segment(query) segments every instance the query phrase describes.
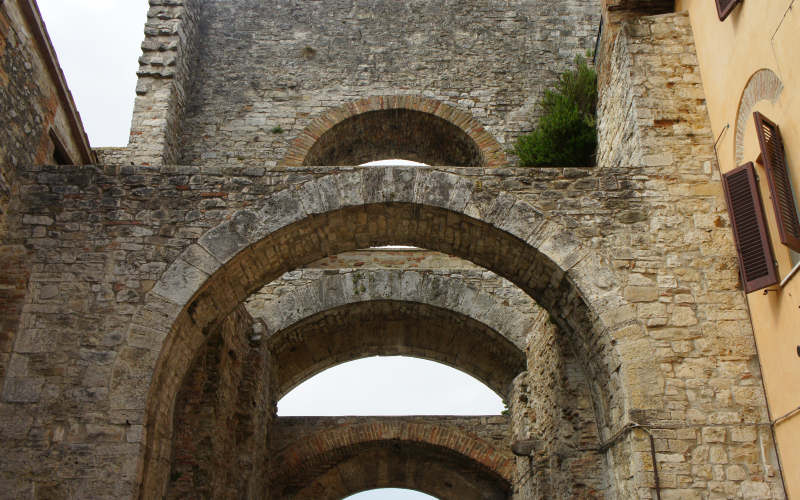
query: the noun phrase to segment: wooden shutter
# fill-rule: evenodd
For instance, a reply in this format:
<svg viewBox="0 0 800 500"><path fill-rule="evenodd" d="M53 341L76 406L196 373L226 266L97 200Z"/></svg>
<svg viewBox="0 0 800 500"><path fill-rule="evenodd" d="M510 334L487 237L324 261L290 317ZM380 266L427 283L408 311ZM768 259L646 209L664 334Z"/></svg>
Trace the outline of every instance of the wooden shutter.
<svg viewBox="0 0 800 500"><path fill-rule="evenodd" d="M735 169L723 175L723 184L740 265L741 274L746 294L775 284L778 280L774 259L770 245L753 163L751 162Z"/></svg>
<svg viewBox="0 0 800 500"><path fill-rule="evenodd" d="M781 242L796 252L800 252L800 221L798 217L781 135L778 126L756 111L754 117L761 150L761 160L765 168L780 236Z"/></svg>
<svg viewBox="0 0 800 500"><path fill-rule="evenodd" d="M724 21L732 11L736 5L740 0L716 0L716 3L718 14L720 21Z"/></svg>

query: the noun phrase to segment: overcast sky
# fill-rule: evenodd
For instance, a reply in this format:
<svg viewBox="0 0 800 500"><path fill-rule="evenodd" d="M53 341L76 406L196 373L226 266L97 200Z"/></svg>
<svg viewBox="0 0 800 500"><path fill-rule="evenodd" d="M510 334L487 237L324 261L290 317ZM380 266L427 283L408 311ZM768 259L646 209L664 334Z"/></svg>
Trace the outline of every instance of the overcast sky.
<svg viewBox="0 0 800 500"><path fill-rule="evenodd" d="M146 0L38 0L39 7L90 140L92 147L127 145L135 92L136 74L148 4Z"/></svg>
<svg viewBox="0 0 800 500"><path fill-rule="evenodd" d="M146 0L38 0L40 9L90 140L92 147L127 146L141 44L148 5ZM408 358L370 358L340 365L331 369L299 386L279 403L279 415L373 415L450 414L461 415L498 414L504 406L499 397L478 381L463 373L433 362ZM426 495L400 490L377 490L350 497L354 499L431 499Z"/></svg>

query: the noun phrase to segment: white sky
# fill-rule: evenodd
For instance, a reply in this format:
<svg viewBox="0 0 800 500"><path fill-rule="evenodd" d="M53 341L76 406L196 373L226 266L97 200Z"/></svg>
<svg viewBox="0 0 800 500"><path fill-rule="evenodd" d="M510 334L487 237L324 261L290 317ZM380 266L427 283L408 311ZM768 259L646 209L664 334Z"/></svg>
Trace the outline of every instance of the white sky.
<svg viewBox="0 0 800 500"><path fill-rule="evenodd" d="M329 369L295 388L278 403L279 416L315 415L322 416L353 415L484 415L499 414L503 409L502 399L480 382L469 375L441 364L426 360L398 356L394 357L373 357L342 364Z"/></svg>
<svg viewBox="0 0 800 500"><path fill-rule="evenodd" d="M148 4L146 0L38 0L38 4L90 141L91 147L116 146L127 146L135 92L136 74Z"/></svg>
<svg viewBox="0 0 800 500"><path fill-rule="evenodd" d="M436 498L419 492L409 492L408 490L394 489L378 489L347 497L347 500L408 500L412 499L419 500L427 500L434 499Z"/></svg>
<svg viewBox="0 0 800 500"><path fill-rule="evenodd" d="M74 99L80 113L92 147L127 146L141 44L148 5L146 0L38 0L39 7ZM481 383L465 374L439 364L417 359L392 357L388 358L370 358L340 365L323 373L300 385L279 403L280 415L354 415L453 414L458 415L497 414L504 408L501 399ZM381 499L431 499L428 495L404 490L377 490L349 497L354 500Z"/></svg>

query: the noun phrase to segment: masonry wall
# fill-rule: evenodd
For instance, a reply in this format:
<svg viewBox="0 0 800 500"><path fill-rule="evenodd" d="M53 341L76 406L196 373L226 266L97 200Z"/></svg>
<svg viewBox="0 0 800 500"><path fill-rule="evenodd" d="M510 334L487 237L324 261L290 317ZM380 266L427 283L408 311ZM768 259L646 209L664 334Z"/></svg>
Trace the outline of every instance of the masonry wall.
<svg viewBox="0 0 800 500"><path fill-rule="evenodd" d="M636 422L653 432L663 498L783 498L751 331L737 278L736 264L718 177L713 167L713 140L708 127L687 16L679 14L639 19L626 27L611 47L612 73L601 93L600 126L601 155L596 169L504 169L458 168L393 170L399 177L428 179L432 170L453 172L471 188L467 195L504 215L515 213L503 200L524 200L592 250L580 263L602 290L620 289L619 307L596 312L615 328L588 339L576 362L586 365L581 353L591 353L623 369L592 381L609 394L634 393L625 403L612 397L595 404L599 439L608 440L627 422ZM0 401L0 435L5 447L0 459L0 488L11 496L29 498L33 490L59 496L129 497L137 484L136 468L142 449L143 408L136 405L148 391L151 378L126 379L126 374L155 363L162 338L128 327L135 315L144 315L154 331L169 315L155 307L140 311L154 285L183 249L242 208L259 207L284 187L302 185L326 175L363 181L355 186L332 182L335 199L346 199L375 186L366 182L389 169L369 169L232 167L208 162L202 165L59 168L27 165L18 174L23 211L16 216L16 236L30 254L31 281ZM624 434L604 456L612 472L610 498L653 498L655 484L648 438L639 430ZM555 307L552 319L561 323L574 311ZM385 221L381 205L370 214ZM588 296L589 304L604 304L598 297ZM457 239L456 222L446 235ZM525 226L527 219L504 221ZM390 193L398 186L379 185ZM499 258L503 248L489 248ZM222 273L246 272L225 268Z"/></svg>
<svg viewBox="0 0 800 500"><path fill-rule="evenodd" d="M754 380L761 377L738 274L713 148L713 143L688 15L681 13L633 19L606 33L611 46L601 62L601 93L599 111L599 164L604 168L631 163L644 178L644 188L636 197L647 201L647 209L639 214L630 212L624 217L643 217L648 234L631 233L623 237L632 245L616 262L627 261L631 272L624 294L636 309L636 316L645 323L663 370L665 394L669 394L668 412L684 423L655 430L656 458L660 463L662 489L681 498L700 498L704 491L729 497L784 497L773 444L764 445L770 430L764 407L754 413L730 408L742 401L763 401L763 391ZM645 454L627 464L616 461L613 451L609 457L619 475L645 476L652 460ZM747 469L764 481L736 480ZM622 497L647 495L641 490L617 492ZM746 414L754 425L743 427L735 425ZM729 378L731 366L737 366L738 377ZM731 447L723 453L723 442ZM708 350L721 349L716 356ZM649 419L646 413L636 418Z"/></svg>
<svg viewBox="0 0 800 500"><path fill-rule="evenodd" d="M6 229L6 215L10 208L9 204L15 190L16 168L32 164L53 163L54 144L49 135L51 130L55 133L72 161L76 163L88 163L90 156L87 140L70 95L63 82L63 78L35 4L27 0L9 0L0 4L0 107L3 111L0 115L0 240Z"/></svg>
<svg viewBox="0 0 800 500"><path fill-rule="evenodd" d="M114 159L126 163L153 165L178 163L187 89L194 72L191 61L196 51L201 0L150 0L145 29L145 38L141 47L143 53L139 60L138 80L128 148L120 154L114 155Z"/></svg>
<svg viewBox="0 0 800 500"><path fill-rule="evenodd" d="M717 149L721 172L726 172L753 160L763 204L765 221L780 284L766 294L755 292L747 296L762 368L767 396L785 476L788 494L794 498L800 496L800 395L794 388L800 383L800 361L797 336L782 334L796 331L800 313L800 278L796 268L800 263L800 255L781 242L765 166L756 160L761 153L752 112L759 112L779 127L789 175L794 191L794 210L800 206L800 89L797 49L800 44L800 13L797 2L782 0L767 3L739 2L725 21L719 21L715 7L696 0L681 0L676 5L688 12L696 37L699 64L706 93L712 130L718 139Z"/></svg>
<svg viewBox="0 0 800 500"><path fill-rule="evenodd" d="M35 4L27 0L8 0L0 3L0 380L5 376L28 289L27 249L21 243L16 230L21 219L14 217L20 210L17 170L33 164L54 163L54 142L49 134L54 133L73 162L87 163L90 158L87 139L68 91L64 85L62 75Z"/></svg>
<svg viewBox="0 0 800 500"><path fill-rule="evenodd" d="M255 321L242 306L227 317L210 335L210 340L196 361L176 404L173 455L167 497L171 499L204 497L209 498L244 498L259 499L268 497L268 486L265 471L268 467L268 453L265 446L274 412L274 404L269 392L269 354L259 341L253 341Z"/></svg>
<svg viewBox="0 0 800 500"><path fill-rule="evenodd" d="M238 0L234 2L207 0L199 11L200 43L193 64L195 69L187 99L181 164L238 165L275 165L283 158L291 142L315 116L334 107L369 96L400 94L428 96L470 113L509 149L520 132L530 130L540 96L571 63L573 56L593 47L600 15L599 3L594 0L558 0L553 2L480 0L465 2L427 1L398 3L391 0L368 2L349 0L313 2Z"/></svg>
<svg viewBox="0 0 800 500"><path fill-rule="evenodd" d="M527 369L516 379L509 403L514 441L535 440L535 448L530 457L517 457L514 498L524 500L556 498L613 498L613 493L608 490L610 477L606 461L597 448L600 438L596 421L597 409L593 406L598 400L593 391L597 392L585 370L547 314L541 310L526 349Z"/></svg>

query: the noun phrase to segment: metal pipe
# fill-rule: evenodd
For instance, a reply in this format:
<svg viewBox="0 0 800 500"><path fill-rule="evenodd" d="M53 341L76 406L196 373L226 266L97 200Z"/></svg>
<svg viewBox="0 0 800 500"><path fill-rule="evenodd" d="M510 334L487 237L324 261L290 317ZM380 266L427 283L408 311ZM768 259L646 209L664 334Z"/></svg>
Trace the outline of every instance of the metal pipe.
<svg viewBox="0 0 800 500"><path fill-rule="evenodd" d="M631 422L627 424L610 439L598 447L597 451L603 454L626 435L635 429L640 429L648 435L650 443L650 450L653 466L653 470L655 490L657 500L661 500L660 487L660 478L658 472L658 464L655 449L654 437L648 428L639 424L634 422Z"/></svg>
<svg viewBox="0 0 800 500"><path fill-rule="evenodd" d="M800 406L792 410L784 415L775 419L772 423L773 427L799 414L800 414Z"/></svg>
<svg viewBox="0 0 800 500"><path fill-rule="evenodd" d="M595 68L596 68L597 53L598 51L600 40L602 35L603 23L603 18L601 14L601 16L599 25L598 30L598 32L595 44L592 63Z"/></svg>
<svg viewBox="0 0 800 500"><path fill-rule="evenodd" d="M784 277L779 286L780 286L780 288L786 287L785 286L792 277L800 268L800 262L798 262L788 274Z"/></svg>

